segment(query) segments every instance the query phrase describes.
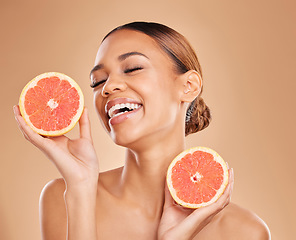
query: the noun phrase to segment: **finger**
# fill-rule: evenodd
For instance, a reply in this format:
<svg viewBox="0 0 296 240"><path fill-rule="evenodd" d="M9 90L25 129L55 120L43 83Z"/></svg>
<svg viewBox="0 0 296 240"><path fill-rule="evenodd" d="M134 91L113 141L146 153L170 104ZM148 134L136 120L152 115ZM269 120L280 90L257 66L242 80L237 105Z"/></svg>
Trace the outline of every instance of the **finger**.
<svg viewBox="0 0 296 240"><path fill-rule="evenodd" d="M233 169L229 169L229 181L227 186L224 192L219 198L217 201L212 204L205 207L203 207L194 211L192 215L192 221L198 220L198 215L201 217L206 218L216 214L229 204L232 191L233 187L234 180L233 173Z"/></svg>
<svg viewBox="0 0 296 240"><path fill-rule="evenodd" d="M182 233L186 233L190 236L194 236L198 232L212 220L214 216L218 213L226 206L227 206L230 201L230 198L233 186L234 179L233 176L233 168L227 171L229 171L229 181L227 186L224 192L216 202L210 205L195 210L179 224L179 229L182 229Z"/></svg>
<svg viewBox="0 0 296 240"><path fill-rule="evenodd" d="M19 129L25 138L27 139L27 136L22 130L20 123L18 119L19 114L20 115L19 111L18 106L13 106L14 116L15 114L15 119L17 123Z"/></svg>
<svg viewBox="0 0 296 240"><path fill-rule="evenodd" d="M16 106L13 106L14 116L15 114L15 119L17 123L20 130L26 139L29 140L28 136L24 130L24 127L26 124L24 121L23 117L21 115L20 110L18 105L14 105Z"/></svg>
<svg viewBox="0 0 296 240"><path fill-rule="evenodd" d="M13 109L18 126L20 130L26 139L39 148L45 148L43 147L47 145L45 144L44 143L44 138L32 130L26 123L21 115L20 111L19 106L15 105L13 108Z"/></svg>
<svg viewBox="0 0 296 240"><path fill-rule="evenodd" d="M15 117L19 115L21 115L19 108L19 106L18 105L14 105L13 108L13 110Z"/></svg>
<svg viewBox="0 0 296 240"><path fill-rule="evenodd" d="M232 167L229 172L230 178L230 197L232 195L234 184L234 171Z"/></svg>
<svg viewBox="0 0 296 240"><path fill-rule="evenodd" d="M220 197L213 205L213 207L214 207L219 211L229 204L231 198L232 190L233 192L234 178L233 169L230 169L228 170L229 174L229 181L227 186L224 192Z"/></svg>
<svg viewBox="0 0 296 240"><path fill-rule="evenodd" d="M81 138L85 138L91 141L92 141L90 125L90 123L88 115L88 109L85 107L82 115L79 121L80 132L80 136Z"/></svg>

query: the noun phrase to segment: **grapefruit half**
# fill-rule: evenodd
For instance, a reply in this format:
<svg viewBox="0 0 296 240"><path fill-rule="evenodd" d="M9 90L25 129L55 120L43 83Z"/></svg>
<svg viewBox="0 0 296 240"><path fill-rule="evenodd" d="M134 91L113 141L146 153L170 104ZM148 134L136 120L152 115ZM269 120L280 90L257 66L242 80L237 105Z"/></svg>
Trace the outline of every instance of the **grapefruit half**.
<svg viewBox="0 0 296 240"><path fill-rule="evenodd" d="M170 165L167 172L167 182L168 188L174 200L180 205L189 208L199 208L204 207L213 203L222 195L228 183L228 167L220 155L212 149L204 147L195 147L184 151L175 158Z"/></svg>
<svg viewBox="0 0 296 240"><path fill-rule="evenodd" d="M22 91L20 96L19 105L22 116L28 125L36 132L41 135L48 136L57 136L62 135L71 130L75 125L79 119L83 111L84 103L83 93L77 83L71 78L65 74L54 72L47 72L49 73L44 73L36 77L27 84Z"/></svg>

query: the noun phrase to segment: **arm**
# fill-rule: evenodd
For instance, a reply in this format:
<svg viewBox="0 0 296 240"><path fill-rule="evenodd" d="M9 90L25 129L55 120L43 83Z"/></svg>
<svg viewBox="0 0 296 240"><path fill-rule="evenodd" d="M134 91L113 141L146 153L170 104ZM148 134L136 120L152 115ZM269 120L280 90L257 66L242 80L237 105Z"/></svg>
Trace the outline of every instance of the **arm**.
<svg viewBox="0 0 296 240"><path fill-rule="evenodd" d="M96 207L97 186L99 174L98 162L96 156L93 146L90 131L90 125L86 109L79 121L80 131L80 138L72 140L64 136L55 137L51 138L47 137L43 137L31 130L25 122L20 114L19 107L14 106L15 117L19 127L25 138L42 151L55 165L63 177L65 183L62 188L60 181L50 183L43 190L40 201L40 211L42 236L44 240L60 240L58 239L79 240L87 239L90 240L96 240L96 221L95 217Z"/></svg>
<svg viewBox="0 0 296 240"><path fill-rule="evenodd" d="M97 187L97 183L94 183L87 186L76 187L78 186L68 188L65 193L65 198L66 208L68 220L68 228L67 239L72 240L80 240L84 239L95 240L97 239L96 222L96 201Z"/></svg>

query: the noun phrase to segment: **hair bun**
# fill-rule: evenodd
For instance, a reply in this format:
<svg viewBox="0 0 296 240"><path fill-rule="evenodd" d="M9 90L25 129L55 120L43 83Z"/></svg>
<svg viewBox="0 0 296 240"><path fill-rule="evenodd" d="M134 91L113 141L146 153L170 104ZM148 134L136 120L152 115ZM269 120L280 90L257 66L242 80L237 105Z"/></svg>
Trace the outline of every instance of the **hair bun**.
<svg viewBox="0 0 296 240"><path fill-rule="evenodd" d="M191 104L188 109L186 115L185 134L186 136L192 133L195 133L202 130L208 126L211 120L211 115L209 107L205 104L204 100L200 97L197 97Z"/></svg>

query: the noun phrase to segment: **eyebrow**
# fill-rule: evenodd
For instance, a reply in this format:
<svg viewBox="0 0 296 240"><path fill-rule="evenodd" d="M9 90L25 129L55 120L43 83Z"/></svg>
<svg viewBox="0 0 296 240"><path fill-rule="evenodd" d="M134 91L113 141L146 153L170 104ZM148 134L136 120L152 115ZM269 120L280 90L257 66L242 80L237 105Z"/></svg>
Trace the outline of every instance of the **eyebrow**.
<svg viewBox="0 0 296 240"><path fill-rule="evenodd" d="M119 61L122 61L131 56L137 55L147 57L145 58L149 59L145 54L135 51L131 52L130 52L123 54L121 54L118 58Z"/></svg>
<svg viewBox="0 0 296 240"><path fill-rule="evenodd" d="M129 57L136 55L142 56L148 59L149 59L145 54L135 51L131 52L130 52L119 55L118 58L119 61L123 61ZM103 68L104 66L104 64L99 64L95 66L90 72L89 76L91 76L93 72L94 72Z"/></svg>

